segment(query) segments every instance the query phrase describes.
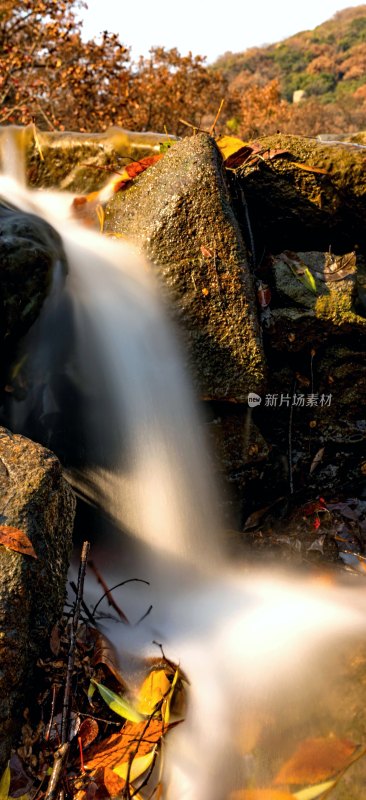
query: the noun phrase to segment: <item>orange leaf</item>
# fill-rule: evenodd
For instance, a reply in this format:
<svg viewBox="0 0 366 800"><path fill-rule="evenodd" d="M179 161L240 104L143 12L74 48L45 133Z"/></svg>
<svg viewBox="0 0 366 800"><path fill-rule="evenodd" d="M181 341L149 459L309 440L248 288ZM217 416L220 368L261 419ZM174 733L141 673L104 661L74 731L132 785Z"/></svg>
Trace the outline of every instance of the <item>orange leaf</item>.
<svg viewBox="0 0 366 800"><path fill-rule="evenodd" d="M290 759L282 766L275 779L273 784L315 784L330 778L348 767L357 756L359 748L356 744L349 740L330 737L325 739L320 737L302 741Z"/></svg>
<svg viewBox="0 0 366 800"><path fill-rule="evenodd" d="M0 544L7 548L22 554L31 556L34 558L38 558L29 539L24 532L14 527L5 525L0 525Z"/></svg>
<svg viewBox="0 0 366 800"><path fill-rule="evenodd" d="M142 756L150 752L153 746L160 740L166 729L162 720L154 718L148 722L144 721L139 723L126 722L121 731L112 735L105 740L99 743L89 751L87 763L85 765L87 769L93 771L101 767L113 769L116 765L129 760L131 754L134 756Z"/></svg>
<svg viewBox="0 0 366 800"><path fill-rule="evenodd" d="M149 156L141 159L141 160L133 162L127 165L125 169L130 179L134 179L137 175L144 171L155 163L162 158L163 154L156 154L158 155Z"/></svg>

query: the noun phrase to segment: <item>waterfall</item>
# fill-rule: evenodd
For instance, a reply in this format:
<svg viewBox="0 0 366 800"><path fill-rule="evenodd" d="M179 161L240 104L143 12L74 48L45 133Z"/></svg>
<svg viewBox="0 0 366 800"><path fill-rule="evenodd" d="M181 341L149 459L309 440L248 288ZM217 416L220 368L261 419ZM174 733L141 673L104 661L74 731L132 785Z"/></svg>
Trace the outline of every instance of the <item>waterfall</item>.
<svg viewBox="0 0 366 800"><path fill-rule="evenodd" d="M135 545L139 568L152 583L153 612L136 631L119 633L119 647L133 646L128 635L147 648L158 636L168 656L181 664L190 681L188 719L172 734L165 763L166 800L226 800L230 792L256 780L250 755L238 746L239 733L252 713L280 717L283 730L290 727L286 712L293 704L295 717L307 710L309 726L345 638L365 629L364 590L335 584L328 588L295 575L283 575L273 567L263 571L244 564L232 566L225 555L217 498L194 401L183 367L179 344L166 316L151 269L129 243L109 240L80 226L70 217L70 196L30 191L7 176L0 177L0 197L23 212L34 213L53 226L60 235L68 267L66 273L57 247L51 294L27 339L28 392L24 400L13 403L13 427L26 433L34 425L51 445L57 438L71 476L84 493L103 506Z"/></svg>

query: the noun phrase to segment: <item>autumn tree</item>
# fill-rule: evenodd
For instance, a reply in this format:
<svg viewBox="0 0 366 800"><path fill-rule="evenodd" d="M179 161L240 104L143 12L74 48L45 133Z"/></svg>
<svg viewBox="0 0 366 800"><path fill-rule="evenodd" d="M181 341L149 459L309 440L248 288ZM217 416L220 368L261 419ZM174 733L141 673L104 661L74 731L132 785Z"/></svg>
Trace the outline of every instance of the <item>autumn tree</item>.
<svg viewBox="0 0 366 800"><path fill-rule="evenodd" d="M207 116L214 115L226 90L226 86L220 74L210 73L205 65L205 60L201 55L193 56L191 52L186 56L182 57L176 48L166 50L160 47L151 48L150 58L141 58L138 64L135 79L135 95L138 100L131 116L133 127L142 130L156 129L162 131L166 129L180 135L188 132L187 128L181 120L187 120L190 124L200 127L204 118L207 125Z"/></svg>
<svg viewBox="0 0 366 800"><path fill-rule="evenodd" d="M120 43L116 35L104 33L100 44L93 41L84 43L81 37L81 23L76 20L76 13L83 4L78 0L4 0L0 14L0 72L1 76L0 121L27 124L33 117L40 127L59 128L73 127L80 130L95 129L119 122L118 117L130 101L130 63L129 50Z"/></svg>
<svg viewBox="0 0 366 800"><path fill-rule="evenodd" d="M219 105L222 83L218 75L211 78L201 56L181 56L176 49L166 51L162 48L153 48L149 59L141 58L137 65L131 62L129 49L121 43L117 35L104 32L100 40L82 41L82 23L77 18L77 13L85 4L79 0L3 0L0 13L0 123L28 124L33 118L38 127L62 130L99 131L114 125L145 130L151 128L162 130L166 127L172 133L183 132L179 118L187 116L192 123L198 124L204 112Z"/></svg>

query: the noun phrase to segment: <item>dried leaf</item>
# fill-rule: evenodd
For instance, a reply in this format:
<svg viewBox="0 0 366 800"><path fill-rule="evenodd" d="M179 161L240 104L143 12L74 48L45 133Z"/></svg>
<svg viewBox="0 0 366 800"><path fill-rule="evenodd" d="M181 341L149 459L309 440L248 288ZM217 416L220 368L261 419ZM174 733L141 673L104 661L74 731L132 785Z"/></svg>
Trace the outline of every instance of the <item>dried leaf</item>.
<svg viewBox="0 0 366 800"><path fill-rule="evenodd" d="M328 170L322 168L318 168L310 165L294 161L292 161L291 164L304 171L321 174L328 174Z"/></svg>
<svg viewBox="0 0 366 800"><path fill-rule="evenodd" d="M98 689L104 701L106 702L110 709L125 719L135 723L142 721L143 717L131 704L121 696L116 694L107 687L101 684L96 681L92 680L92 682Z"/></svg>
<svg viewBox="0 0 366 800"><path fill-rule="evenodd" d="M336 785L336 781L328 781L322 783L315 786L307 787L307 788L295 793L294 796L297 800L317 800L317 797L321 799L322 795Z"/></svg>
<svg viewBox="0 0 366 800"><path fill-rule="evenodd" d="M356 744L349 740L332 737L324 738L319 737L302 741L295 752L281 768L275 778L274 785L283 784L315 784L327 780L348 767L357 755L359 748Z"/></svg>
<svg viewBox="0 0 366 800"><path fill-rule="evenodd" d="M101 665L106 668L115 678L123 689L127 691L127 685L120 673L117 652L113 645L107 637L95 628L89 628L90 635L94 641L94 647L91 662L92 666L95 667Z"/></svg>
<svg viewBox="0 0 366 800"><path fill-rule="evenodd" d="M28 555L34 558L38 558L27 535L22 531L14 527L5 525L0 525L0 544L7 548L24 555Z"/></svg>
<svg viewBox="0 0 366 800"><path fill-rule="evenodd" d="M154 718L146 722L135 723L127 722L123 727L121 731L113 734L103 741L91 747L85 767L94 775L97 769L109 767L111 770L117 765L125 761L129 762L130 754L142 756L151 751L154 745L158 743L167 729L162 720Z"/></svg>
<svg viewBox="0 0 366 800"><path fill-rule="evenodd" d="M313 472L316 468L321 462L322 461L325 450L325 448L323 447L319 449L314 457L310 466L309 474L312 474Z"/></svg>
<svg viewBox="0 0 366 800"><path fill-rule="evenodd" d="M78 735L81 741L83 748L86 749L94 741L97 736L99 731L99 727L97 721L90 717L88 717L81 723Z"/></svg>
<svg viewBox="0 0 366 800"><path fill-rule="evenodd" d="M30 792L34 789L34 780L26 772L22 761L17 753L15 753L11 756L9 764L11 776L9 793L12 798L17 798L17 800L21 800L21 798L28 797Z"/></svg>
<svg viewBox="0 0 366 800"><path fill-rule="evenodd" d="M150 752L142 756L136 757L133 760L130 767L129 761L120 764L113 768L113 770L118 776L126 781L128 776L131 783L142 775L149 769L153 762L156 754L156 745Z"/></svg>

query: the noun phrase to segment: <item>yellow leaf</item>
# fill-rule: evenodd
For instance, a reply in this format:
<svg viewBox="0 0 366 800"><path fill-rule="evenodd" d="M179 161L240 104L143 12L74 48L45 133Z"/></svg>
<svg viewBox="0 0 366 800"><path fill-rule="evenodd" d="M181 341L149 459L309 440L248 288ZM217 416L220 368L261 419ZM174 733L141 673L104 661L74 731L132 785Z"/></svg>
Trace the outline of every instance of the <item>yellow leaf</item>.
<svg viewBox="0 0 366 800"><path fill-rule="evenodd" d="M317 785L308 787L294 794L295 800L316 800L322 796L325 792L330 790L338 781L328 781Z"/></svg>
<svg viewBox="0 0 366 800"><path fill-rule="evenodd" d="M144 680L139 690L137 707L139 712L144 715L149 716L155 712L157 706L169 695L172 685L168 677L168 673L163 669L152 670Z"/></svg>
<svg viewBox="0 0 366 800"><path fill-rule="evenodd" d="M9 794L10 783L11 775L9 763L5 768L0 780L0 800L8 800Z"/></svg>
<svg viewBox="0 0 366 800"><path fill-rule="evenodd" d="M151 752L139 757L134 758L130 768L129 762L124 762L112 769L118 776L126 781L129 775L129 781L133 782L147 771L152 764L156 753L156 745Z"/></svg>
<svg viewBox="0 0 366 800"><path fill-rule="evenodd" d="M162 705L162 718L165 724L168 725L170 718L170 710L171 702L173 697L174 691L179 675L179 669L176 669L170 690Z"/></svg>
<svg viewBox="0 0 366 800"><path fill-rule="evenodd" d="M218 148L219 148L223 158L225 160L230 156L235 153L239 150L248 145L248 143L244 141L237 137L231 136L222 136L216 143Z"/></svg>

